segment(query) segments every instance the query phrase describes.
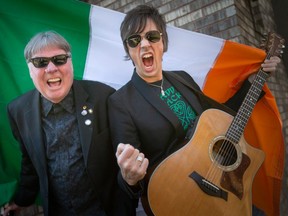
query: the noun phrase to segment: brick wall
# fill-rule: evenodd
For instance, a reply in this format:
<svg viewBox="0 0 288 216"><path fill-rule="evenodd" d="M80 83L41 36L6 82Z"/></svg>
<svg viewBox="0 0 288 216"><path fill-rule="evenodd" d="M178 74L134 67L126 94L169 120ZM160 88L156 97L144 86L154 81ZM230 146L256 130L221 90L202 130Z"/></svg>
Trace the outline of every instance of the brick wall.
<svg viewBox="0 0 288 216"><path fill-rule="evenodd" d="M125 13L139 4L149 4L158 8L160 12L164 15L168 25L171 25L189 30L198 32L222 38L231 40L253 46L259 46L263 37L264 33L275 30L274 16L271 4L271 0L159 0L155 1L151 0L82 0L90 3ZM285 142L287 147L288 139L288 82L287 73L282 63L274 76L269 79L268 84L277 102L283 123L283 129ZM288 182L287 178L288 174L288 163L286 159L286 167L284 176L282 196L281 197L281 215L288 215ZM288 148L286 147L286 157L288 153Z"/></svg>

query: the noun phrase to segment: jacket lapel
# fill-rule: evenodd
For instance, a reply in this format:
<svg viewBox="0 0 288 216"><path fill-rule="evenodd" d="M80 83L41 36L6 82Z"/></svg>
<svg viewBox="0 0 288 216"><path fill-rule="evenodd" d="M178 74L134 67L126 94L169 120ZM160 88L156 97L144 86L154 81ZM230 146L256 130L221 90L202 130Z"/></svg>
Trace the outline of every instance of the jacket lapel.
<svg viewBox="0 0 288 216"><path fill-rule="evenodd" d="M177 117L164 102L157 96L153 90L153 89L147 87L147 83L142 79L140 78L138 74L134 71L133 75L131 80L135 87L144 98L159 112L164 116L166 117L168 121L172 124L178 134L179 135L184 133L183 127L182 127L181 123Z"/></svg>
<svg viewBox="0 0 288 216"><path fill-rule="evenodd" d="M78 123L79 132L82 149L85 163L87 167L89 148L90 148L92 136L93 128L96 127L94 120L94 105L88 101L89 96L87 93L77 80L74 80L73 87L75 102L74 100L76 111L76 115Z"/></svg>
<svg viewBox="0 0 288 216"><path fill-rule="evenodd" d="M29 147L27 146L26 148L28 152L29 150L30 155L34 161L38 166L40 172L47 171L46 168L46 161L45 144L43 140L41 122L41 114L40 99L40 95L38 91L34 90L31 97L32 98L32 102L28 101L27 102L23 109L26 110L23 124L25 125L23 129L23 130L27 130L28 136L31 140L32 141L27 143L29 143Z"/></svg>

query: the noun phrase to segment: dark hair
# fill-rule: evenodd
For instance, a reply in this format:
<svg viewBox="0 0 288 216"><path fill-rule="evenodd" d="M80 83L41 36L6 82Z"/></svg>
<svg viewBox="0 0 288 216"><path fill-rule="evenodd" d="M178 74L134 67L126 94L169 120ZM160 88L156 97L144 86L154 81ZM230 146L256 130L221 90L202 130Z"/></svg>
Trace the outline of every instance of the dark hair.
<svg viewBox="0 0 288 216"><path fill-rule="evenodd" d="M54 31L47 31L45 32L41 32L37 34L29 41L24 50L24 56L27 62L28 62L31 57L36 53L45 48L48 47L52 46L57 47L63 50L68 54L71 54L71 47L69 43L61 35Z"/></svg>
<svg viewBox="0 0 288 216"><path fill-rule="evenodd" d="M137 33L141 33L144 29L146 25L148 19L150 19L154 22L156 26L158 31L162 32L162 39L164 48L164 52L166 52L168 48L168 37L166 29L166 23L164 19L157 9L151 6L145 5L140 5L138 6L127 13L122 23L121 22L120 30L121 36L126 53L129 57L129 54L128 49L126 41L127 37L133 34Z"/></svg>

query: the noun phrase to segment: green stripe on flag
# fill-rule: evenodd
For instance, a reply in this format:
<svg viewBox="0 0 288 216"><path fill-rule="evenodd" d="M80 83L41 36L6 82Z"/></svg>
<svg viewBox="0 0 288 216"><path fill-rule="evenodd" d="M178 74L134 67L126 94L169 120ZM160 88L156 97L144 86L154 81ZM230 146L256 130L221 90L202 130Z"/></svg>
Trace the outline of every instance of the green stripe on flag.
<svg viewBox="0 0 288 216"><path fill-rule="evenodd" d="M64 36L72 46L72 50L75 79L82 79L84 71L90 34L89 25L89 21L90 5L85 3L74 0L0 0L0 71L1 75L0 82L0 206L9 201L13 195L17 184L20 167L20 153L18 144L14 139L11 133L6 114L6 107L9 101L34 87L23 55L24 48L30 38L40 31L54 30Z"/></svg>

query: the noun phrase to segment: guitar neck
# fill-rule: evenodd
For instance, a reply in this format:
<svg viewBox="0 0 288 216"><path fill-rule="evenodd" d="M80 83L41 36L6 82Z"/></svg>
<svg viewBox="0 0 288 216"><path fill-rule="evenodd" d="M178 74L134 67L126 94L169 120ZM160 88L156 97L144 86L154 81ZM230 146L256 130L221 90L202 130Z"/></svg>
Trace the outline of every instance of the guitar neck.
<svg viewBox="0 0 288 216"><path fill-rule="evenodd" d="M238 143L242 135L253 110L259 98L262 91L262 89L266 81L269 76L269 74L265 72L261 68L258 72L250 87L248 92L245 98L231 124L226 134L226 138L231 141L231 142Z"/></svg>
<svg viewBox="0 0 288 216"><path fill-rule="evenodd" d="M263 87L266 81L269 76L269 74L265 72L261 68L258 72L255 78L252 83L250 88L245 98L231 124L226 134L226 138L232 142L238 144L243 133L244 133L244 129L253 110L260 96ZM272 32L270 32L266 41L266 50L265 48L267 54L266 59L270 59L271 56L278 56L282 54L282 48L284 48L284 44L285 40L278 35Z"/></svg>

